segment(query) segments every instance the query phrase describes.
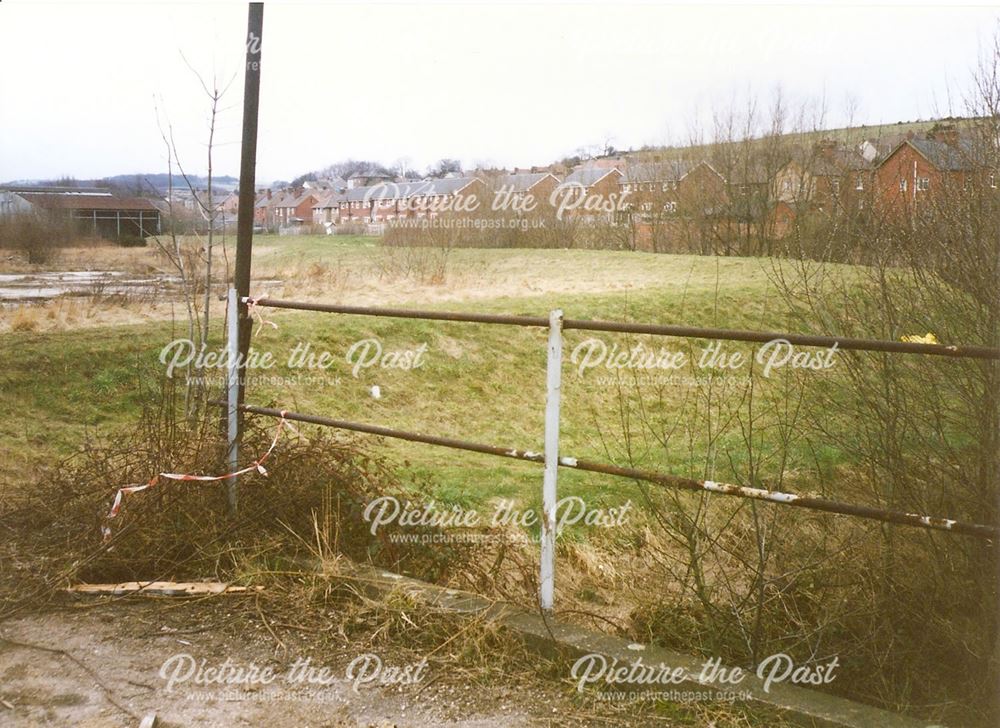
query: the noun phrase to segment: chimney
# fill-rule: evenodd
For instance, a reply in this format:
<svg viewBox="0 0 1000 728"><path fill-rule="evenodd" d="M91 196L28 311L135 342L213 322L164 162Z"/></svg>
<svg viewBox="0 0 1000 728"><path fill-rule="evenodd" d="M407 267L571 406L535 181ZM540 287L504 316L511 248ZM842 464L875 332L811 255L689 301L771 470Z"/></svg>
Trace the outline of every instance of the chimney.
<svg viewBox="0 0 1000 728"><path fill-rule="evenodd" d="M834 140L828 139L823 139L815 144L815 153L819 156L826 159L831 159L833 156L837 148L837 144Z"/></svg>
<svg viewBox="0 0 1000 728"><path fill-rule="evenodd" d="M957 146L959 139L959 133L957 129L954 125L949 124L947 125L940 125L933 129L928 133L928 137L936 141L942 142L952 146Z"/></svg>
<svg viewBox="0 0 1000 728"><path fill-rule="evenodd" d="M266 192L267 199L270 200L272 196L272 191L269 187Z"/></svg>

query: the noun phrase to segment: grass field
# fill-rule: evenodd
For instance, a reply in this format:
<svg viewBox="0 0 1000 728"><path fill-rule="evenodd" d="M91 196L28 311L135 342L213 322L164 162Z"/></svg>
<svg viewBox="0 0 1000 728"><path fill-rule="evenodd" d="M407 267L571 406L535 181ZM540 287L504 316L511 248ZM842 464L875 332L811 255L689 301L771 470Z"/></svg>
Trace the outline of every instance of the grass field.
<svg viewBox="0 0 1000 728"><path fill-rule="evenodd" d="M881 608L862 584L839 578L877 561L879 528L871 523L715 496L646 492L633 481L561 469L558 495L580 495L589 508L610 508L631 500L639 512L626 530L607 532L577 526L560 534L559 602L628 626L629 633L673 648L745 659L741 627L752 606L754 568L781 589L761 603L764 643L785 649L790 639L810 640L816 624L860 666L837 691L870 702L895 703L891 686L871 691L869 666L883 659L883 647L853 643L857 620ZM557 307L568 317L766 330L835 333L791 310L775 278L778 261L582 250L451 250L382 248L369 238L265 237L256 240L253 294L301 300L544 316ZM580 374L573 352L589 337L624 349L638 344L696 357L706 342L569 331L565 334L560 454L691 476L871 503L884 494L864 487L852 446L859 410L838 370L788 371L766 379L746 366L725 374L687 366L675 371L590 370ZM280 362L272 369L251 371L247 402L537 452L543 447L546 331L542 329L339 315L262 309L277 328L256 324L252 347ZM0 423L0 497L13 502L55 462L96 441L134 429L166 374L159 353L171 341L186 336L187 322L169 306L103 301L91 316L0 333L0 394L9 414ZM540 513L541 468L535 464L358 435L393 465L401 486L418 503L460 504L483 513L500 497ZM374 339L385 353L423 350L421 367L353 369L347 357L352 345ZM293 349L331 354L326 370L292 369L285 365ZM951 362L928 362L920 369L901 361L896 383L908 386ZM513 560L506 561L498 589L529 594ZM152 251L128 252L127 266L158 265ZM889 532L912 550L925 534L901 530ZM850 335L885 335L861 317ZM766 563L754 563L757 535L769 546ZM222 310L214 309L215 345L222 347ZM62 262L83 266L87 254L72 250ZM112 251L100 250L95 265L111 267ZM753 347L725 344L724 351L752 355ZM245 478L242 498L252 499L255 476ZM689 566L698 562L698 600ZM123 482L108 480L107 500ZM274 473L281 468L281 452L267 467ZM849 282L856 270L837 268ZM70 309L92 304L63 300ZM243 463L260 454L246 451Z"/></svg>
<svg viewBox="0 0 1000 728"><path fill-rule="evenodd" d="M779 328L784 320L782 306L772 290L766 262L755 259L724 259L597 251L505 250L454 250L447 258L445 280L435 283L420 281L419 259L407 270L386 270L386 252L366 238L290 237L264 238L257 243L254 273L259 278L285 277L273 294L296 298L540 315L560 306L567 316L747 328ZM313 352L329 351L336 361L327 371L291 370L282 365L259 374L291 381L286 384L252 382L247 401L520 448L541 449L544 404L545 332L539 329L354 317L271 310L264 312L279 328L258 327L253 346L284 363L296 344L309 344ZM96 325L64 331L2 334L0 390L11 411L22 414L4 420L1 446L8 477L21 477L86 443L87 438L127 426L137 416L144 388L153 388L164 367L157 361L162 345L184 334L181 320L165 320L134 325ZM386 450L406 461L413 479L432 478L442 498L472 502L495 496L524 495L535 491L540 475L536 466L408 444L386 443ZM579 456L607 457L608 437L615 438L618 387L598 379L620 375L595 369L580 377L569 358L575 346L588 336L581 332L567 332L563 419L563 450ZM353 342L377 337L386 352L427 346L422 366L414 370L363 368L355 378L345 357ZM565 488L618 493L623 484L567 472ZM653 387L665 401L681 397L684 387ZM649 347L682 348L686 342L667 339L645 341ZM624 336L598 336L607 346L635 344ZM371 385L380 386L381 400L370 396Z"/></svg>

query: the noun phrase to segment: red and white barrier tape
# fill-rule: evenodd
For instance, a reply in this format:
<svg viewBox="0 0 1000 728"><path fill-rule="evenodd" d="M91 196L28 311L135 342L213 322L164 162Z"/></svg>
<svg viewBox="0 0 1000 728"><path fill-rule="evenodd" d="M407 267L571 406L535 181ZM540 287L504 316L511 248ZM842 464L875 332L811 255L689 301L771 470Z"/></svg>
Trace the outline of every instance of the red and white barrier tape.
<svg viewBox="0 0 1000 728"><path fill-rule="evenodd" d="M275 329L278 329L277 325L272 321L265 319L261 313L258 306L258 299L249 296L242 299L247 305L247 311L250 316L257 319L258 323L258 332L266 326L270 326Z"/></svg>
<svg viewBox="0 0 1000 728"><path fill-rule="evenodd" d="M262 464L270 457L276 446L282 432L286 427L297 434L297 430L285 417L286 411L282 410L278 426L270 446L266 452L246 467L231 473L217 476L211 476L161 472L156 474L146 483L134 484L120 488L117 492L110 510L107 515L101 529L104 542L109 542L113 534L107 522L118 515L123 502L124 496L151 488L159 484L161 479L180 481L212 482L225 480L255 471L264 476L269 474Z"/></svg>

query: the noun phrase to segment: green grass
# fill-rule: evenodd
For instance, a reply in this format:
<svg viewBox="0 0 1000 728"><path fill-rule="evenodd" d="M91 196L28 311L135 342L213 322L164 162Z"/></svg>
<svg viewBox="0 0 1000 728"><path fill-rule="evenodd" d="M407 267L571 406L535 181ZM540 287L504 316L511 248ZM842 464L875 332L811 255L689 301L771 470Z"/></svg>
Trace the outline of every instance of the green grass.
<svg viewBox="0 0 1000 728"><path fill-rule="evenodd" d="M278 311L265 312L279 327L256 332L253 348L273 353L281 365L263 375L285 377L297 374L283 365L298 341L333 354L336 362L326 373L302 372L326 380L251 384L247 402L522 449L542 450L545 388L545 330L538 329ZM0 455L15 465L7 475L23 476L81 446L89 437L129 426L139 414L143 389L155 388L160 348L184 330L165 321L154 325L88 329L54 334L8 334L0 337L0 396L14 414L0 423ZM631 291L597 294L516 296L447 304L409 303L415 307L542 315L559 306L566 316L742 328L781 328L786 314L768 279L766 261L590 251L458 250L452 263L460 269L475 262L506 267L515 275L546 265L566 266L616 282L655 275L662 283ZM388 440L380 448L402 464L403 482L430 487L440 500L481 507L494 498L517 498L527 505L538 506L541 472L536 465ZM597 370L580 377L569 359L574 347L591 334L573 331L566 334L561 449L567 455L622 462L619 387L597 383ZM379 253L369 237L267 238L259 241L261 270L293 261L367 261ZM365 338L378 338L386 351L428 345L423 366L413 370L369 368L354 377L344 356L352 344ZM563 470L560 476L560 495L581 495L595 506L611 506L639 496L632 483L603 476ZM648 447L633 458L641 465L688 474L700 474L704 467L703 439L676 438L668 449ZM647 387L627 396L665 418L690 408L685 387ZM692 345L682 340L643 337L647 346L675 349ZM731 458L743 445L734 432L719 445ZM607 345L636 343L637 337L598 335ZM369 394L376 383L383 394L378 401Z"/></svg>

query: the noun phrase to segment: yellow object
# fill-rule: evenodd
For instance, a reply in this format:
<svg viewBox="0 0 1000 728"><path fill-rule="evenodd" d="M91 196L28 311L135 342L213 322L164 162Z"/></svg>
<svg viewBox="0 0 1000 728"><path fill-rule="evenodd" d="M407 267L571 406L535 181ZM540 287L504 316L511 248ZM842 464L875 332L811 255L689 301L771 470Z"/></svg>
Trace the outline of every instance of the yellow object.
<svg viewBox="0 0 1000 728"><path fill-rule="evenodd" d="M928 333L924 336L914 335L901 336L901 341L907 343L934 344L938 344L940 343L933 333Z"/></svg>

